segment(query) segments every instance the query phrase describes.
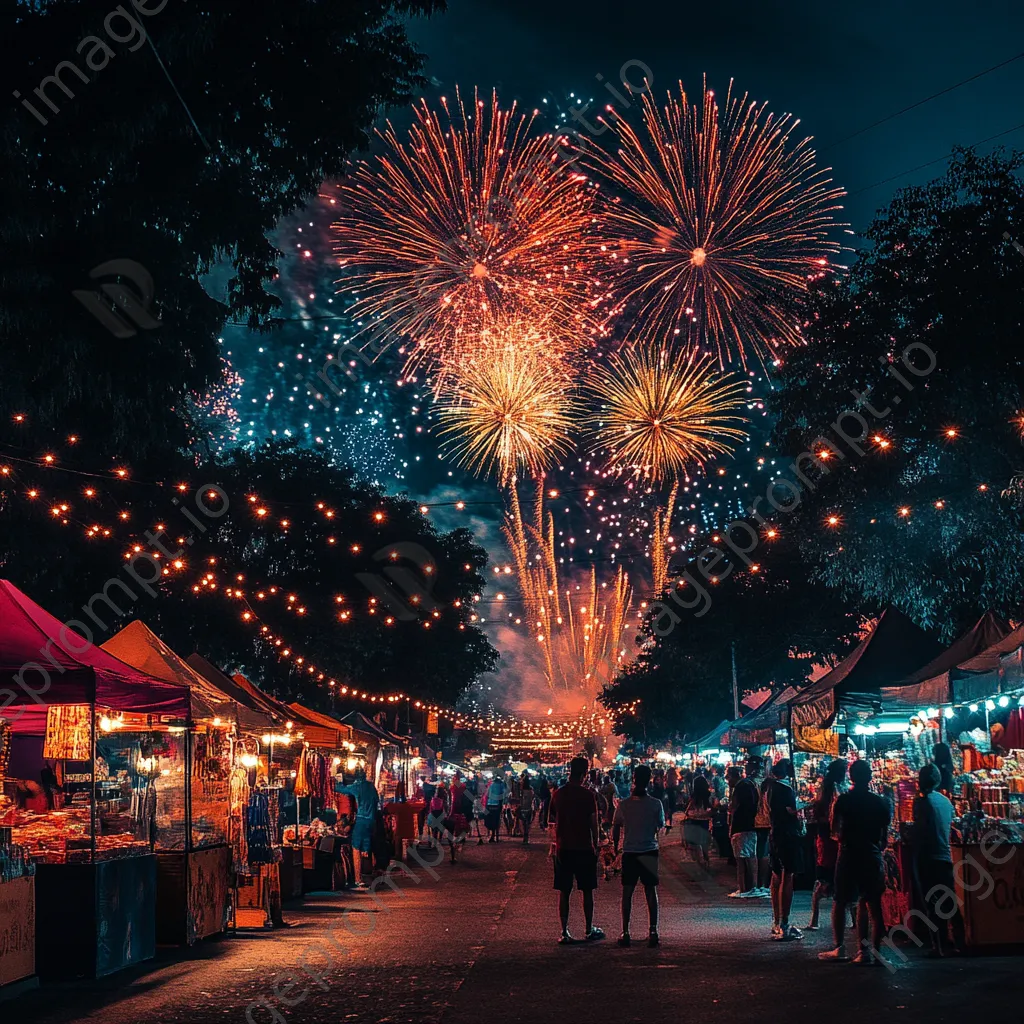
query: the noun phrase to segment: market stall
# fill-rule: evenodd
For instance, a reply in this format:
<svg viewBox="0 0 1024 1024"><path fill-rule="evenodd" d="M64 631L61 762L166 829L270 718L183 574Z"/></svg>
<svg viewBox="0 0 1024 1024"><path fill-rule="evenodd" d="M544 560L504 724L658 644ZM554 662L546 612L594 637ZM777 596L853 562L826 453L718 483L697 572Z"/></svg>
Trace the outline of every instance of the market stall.
<svg viewBox="0 0 1024 1024"><path fill-rule="evenodd" d="M10 754L0 813L0 825L11 828L11 839L36 861L36 972L42 977L100 977L155 955L156 857L153 851L158 827L183 831L184 735L190 719L188 689L158 680L116 659L47 613L8 581L0 581L0 681L5 699L0 715L10 728Z"/></svg>
<svg viewBox="0 0 1024 1024"><path fill-rule="evenodd" d="M230 791L239 709L237 704L189 666L142 622L135 620L102 645L103 649L154 678L189 687L192 725L184 737L182 760L168 765L173 772L183 774L184 786L167 794L157 816L184 823L181 829L158 825L154 846L157 857L157 942L188 945L224 931L227 917L232 865L229 843ZM181 799L180 808L172 802Z"/></svg>

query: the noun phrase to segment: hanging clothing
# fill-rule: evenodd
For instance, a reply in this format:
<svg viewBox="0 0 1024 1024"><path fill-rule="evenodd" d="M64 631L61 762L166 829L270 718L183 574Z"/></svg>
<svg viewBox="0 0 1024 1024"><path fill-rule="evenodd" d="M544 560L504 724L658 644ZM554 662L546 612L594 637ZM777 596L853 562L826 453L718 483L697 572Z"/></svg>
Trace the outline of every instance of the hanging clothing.
<svg viewBox="0 0 1024 1024"><path fill-rule="evenodd" d="M247 831L246 840L248 848L248 860L250 864L269 864L273 862L269 802L267 792L257 789L252 792L247 813Z"/></svg>
<svg viewBox="0 0 1024 1024"><path fill-rule="evenodd" d="M247 839L247 815L251 794L251 788L248 781L248 771L240 766L232 770L229 780L229 812L228 837L232 852L232 867L235 872L246 875L251 874Z"/></svg>

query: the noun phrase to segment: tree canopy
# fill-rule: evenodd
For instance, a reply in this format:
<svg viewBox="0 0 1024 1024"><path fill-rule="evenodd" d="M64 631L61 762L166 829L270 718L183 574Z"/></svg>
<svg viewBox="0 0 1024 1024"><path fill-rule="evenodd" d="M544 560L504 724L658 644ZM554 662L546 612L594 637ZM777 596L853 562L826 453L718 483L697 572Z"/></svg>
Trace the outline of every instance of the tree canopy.
<svg viewBox="0 0 1024 1024"><path fill-rule="evenodd" d="M189 395L203 392L221 374L216 338L228 315L258 328L268 325L279 302L267 289L282 257L267 238L278 221L316 193L326 178L342 174L348 154L364 143L382 108L406 100L419 82L423 59L406 37L405 18L443 9L443 0L257 0L244 4L170 0L134 0L115 9L100 0L0 1L7 56L0 69L9 101L0 113L0 178L4 183L4 209L0 217L0 360L6 403L57 430L86 422L111 445L130 455L189 439L181 420ZM96 291L102 283L142 292L132 274L114 270L94 283L89 271L112 260L132 260L152 276L154 296L150 311L160 326L117 339L71 292ZM199 279L220 260L228 260L234 271L222 302L206 294ZM100 300L110 312L116 308L108 293Z"/></svg>
<svg viewBox="0 0 1024 1024"><path fill-rule="evenodd" d="M808 478L799 506L787 515L787 528L799 531L809 572L853 600L895 605L920 624L950 638L988 609L1014 617L1024 597L1024 507L1021 490L1024 470L1024 362L1019 344L1024 326L1024 257L1010 242L1024 233L1024 155L982 157L958 150L945 176L925 186L903 189L867 232L874 247L857 261L847 283L822 291L806 348L794 350L780 369L779 386L769 404L776 418L774 446L793 457L821 437L831 438L838 449L816 467L805 467ZM841 428L854 442L846 442L831 425L850 408L861 416L863 426L847 415Z"/></svg>

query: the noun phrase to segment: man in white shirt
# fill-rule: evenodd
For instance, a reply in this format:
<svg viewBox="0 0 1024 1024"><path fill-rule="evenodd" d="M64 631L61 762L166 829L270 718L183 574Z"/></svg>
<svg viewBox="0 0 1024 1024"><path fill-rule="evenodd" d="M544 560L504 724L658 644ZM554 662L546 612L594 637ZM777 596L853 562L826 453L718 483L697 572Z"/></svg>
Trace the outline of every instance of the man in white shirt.
<svg viewBox="0 0 1024 1024"><path fill-rule="evenodd" d="M619 946L628 947L631 943L629 929L634 891L638 883L643 885L649 914L649 933L648 946L653 947L659 945L658 922L659 917L658 884L658 836L666 824L663 802L647 794L651 776L649 767L641 765L635 770L633 795L619 803L613 819L613 843L616 854L620 844L620 836L624 830L622 862L622 935L619 940Z"/></svg>

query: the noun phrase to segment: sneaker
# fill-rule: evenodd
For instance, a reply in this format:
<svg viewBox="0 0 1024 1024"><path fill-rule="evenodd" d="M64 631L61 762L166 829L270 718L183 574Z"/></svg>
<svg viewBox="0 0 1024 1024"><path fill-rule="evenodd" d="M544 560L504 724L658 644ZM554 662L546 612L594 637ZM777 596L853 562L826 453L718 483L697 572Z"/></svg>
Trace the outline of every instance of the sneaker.
<svg viewBox="0 0 1024 1024"><path fill-rule="evenodd" d="M848 963L851 959L842 947L822 952L818 954L818 960L825 962Z"/></svg>
<svg viewBox="0 0 1024 1024"><path fill-rule="evenodd" d="M771 894L770 888L764 887L755 887L753 891L757 897L766 898L770 898Z"/></svg>
<svg viewBox="0 0 1024 1024"><path fill-rule="evenodd" d="M627 948L631 946L631 936L627 933L623 933L617 941L617 945L624 948Z"/></svg>
<svg viewBox="0 0 1024 1024"><path fill-rule="evenodd" d="M565 932L558 940L558 944L564 945L575 944L580 942L569 933Z"/></svg>
<svg viewBox="0 0 1024 1024"><path fill-rule="evenodd" d="M658 932L651 932L649 935L647 944L649 948L654 948L660 946L660 938Z"/></svg>
<svg viewBox="0 0 1024 1024"><path fill-rule="evenodd" d="M744 899L758 898L761 894L756 890L752 889L745 892L742 892L738 894L737 898Z"/></svg>
<svg viewBox="0 0 1024 1024"><path fill-rule="evenodd" d="M787 941L801 941L804 937L803 932L795 926L791 926L785 931L784 940Z"/></svg>
<svg viewBox="0 0 1024 1024"><path fill-rule="evenodd" d="M586 941L594 941L603 940L606 936L603 930L597 926L592 926L586 937Z"/></svg>

